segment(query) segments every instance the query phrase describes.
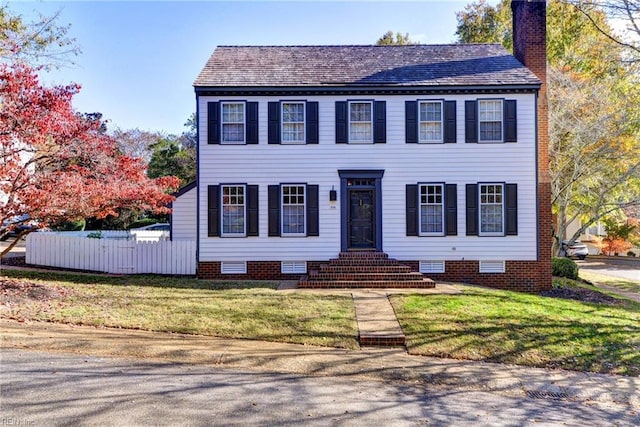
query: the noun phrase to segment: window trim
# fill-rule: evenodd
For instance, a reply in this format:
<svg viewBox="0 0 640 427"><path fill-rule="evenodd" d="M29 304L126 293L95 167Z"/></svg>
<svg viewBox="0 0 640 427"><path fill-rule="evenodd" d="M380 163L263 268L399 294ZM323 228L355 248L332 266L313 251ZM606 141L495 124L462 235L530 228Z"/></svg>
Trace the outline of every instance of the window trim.
<svg viewBox="0 0 640 427"><path fill-rule="evenodd" d="M477 184L478 186L478 236L488 237L489 236L506 236L506 183L502 182L481 182ZM482 230L483 226L482 219L482 209L483 205L489 205L486 203L482 203L482 186L500 186L502 190L501 193L501 230L498 232L486 232Z"/></svg>
<svg viewBox="0 0 640 427"><path fill-rule="evenodd" d="M417 193L418 197L417 205L418 209L418 236L425 237L430 237L434 236L438 237L446 235L446 187L444 182L418 182L418 189ZM441 188L441 202L440 206L441 210L441 232L426 232L422 231L422 208L423 204L421 201L421 191L423 186L425 187L432 186Z"/></svg>
<svg viewBox="0 0 640 427"><path fill-rule="evenodd" d="M307 206L308 202L307 197L307 183L280 183L280 237L307 237ZM284 231L284 213L285 209L284 196L284 187L302 187L304 192L303 194L304 198L303 209L303 231L299 233L289 233ZM300 204L294 204L291 206L300 206Z"/></svg>
<svg viewBox="0 0 640 427"><path fill-rule="evenodd" d="M302 145L307 143L307 104L305 100L285 100L280 102L279 106L280 110L280 124L279 122L280 130L280 144L285 145ZM284 135L284 127L285 123L284 116L284 104L297 104L302 105L303 118L302 122L285 122L291 124L298 124L302 123L303 136L302 140L285 140Z"/></svg>
<svg viewBox="0 0 640 427"><path fill-rule="evenodd" d="M247 144L247 105L246 101L220 101L220 144L225 145L243 145ZM229 141L225 140L224 127L225 124L240 124L240 122L224 122L224 106L233 104L242 105L243 117L243 139L240 141Z"/></svg>
<svg viewBox="0 0 640 427"><path fill-rule="evenodd" d="M505 106L505 99L501 98L481 98L477 100L477 116L478 136L478 143L488 144L495 143L505 143L505 120L504 116ZM500 124L500 139L492 140L488 140L482 139L482 133L481 126L483 122L488 123L494 123L495 121L486 121L481 120L481 102L500 102L500 112L499 116Z"/></svg>
<svg viewBox="0 0 640 427"><path fill-rule="evenodd" d="M373 144L375 139L375 132L374 125L375 121L374 100L368 99L362 100L351 100L347 101L347 124L348 140L347 138L349 144ZM351 114L351 104L369 104L370 110L370 119L368 122L370 127L370 131L371 137L369 140L353 140L351 132L352 125ZM361 120L361 122L354 122L357 123L368 123Z"/></svg>
<svg viewBox="0 0 640 427"><path fill-rule="evenodd" d="M439 144L444 143L445 124L444 115L444 99L417 99L417 113L418 135L418 143L423 144ZM439 122L426 120L427 121L421 121L421 105L429 103L436 103L440 105L440 118ZM440 139L436 140L422 139L422 135L421 128L422 123L440 123Z"/></svg>
<svg viewBox="0 0 640 427"><path fill-rule="evenodd" d="M247 237L248 222L248 202L247 197L248 197L246 184L220 184L220 237ZM230 187L243 188L243 233L228 233L224 231L225 226L224 219L224 210L225 206L224 199L224 189Z"/></svg>

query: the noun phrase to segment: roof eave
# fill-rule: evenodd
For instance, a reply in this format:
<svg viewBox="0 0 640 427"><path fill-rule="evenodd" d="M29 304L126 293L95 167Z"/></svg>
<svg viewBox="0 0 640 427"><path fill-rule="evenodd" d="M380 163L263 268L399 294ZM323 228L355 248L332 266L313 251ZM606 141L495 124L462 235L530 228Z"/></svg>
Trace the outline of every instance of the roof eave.
<svg viewBox="0 0 640 427"><path fill-rule="evenodd" d="M463 85L367 85L357 84L353 85L315 86L200 86L194 83L194 89L197 96L218 95L225 95L229 96L238 95L276 95L339 94L401 94L424 93L457 93L534 92L540 89L541 83L524 83L520 84Z"/></svg>

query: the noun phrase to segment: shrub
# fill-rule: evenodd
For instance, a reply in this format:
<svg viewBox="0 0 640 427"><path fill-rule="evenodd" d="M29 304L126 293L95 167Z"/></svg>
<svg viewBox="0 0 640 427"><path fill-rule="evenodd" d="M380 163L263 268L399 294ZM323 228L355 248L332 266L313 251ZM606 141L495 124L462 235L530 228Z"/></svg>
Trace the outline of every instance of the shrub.
<svg viewBox="0 0 640 427"><path fill-rule="evenodd" d="M66 221L62 223L52 227L56 231L80 231L85 230L86 222L83 218L82 220L72 221Z"/></svg>
<svg viewBox="0 0 640 427"><path fill-rule="evenodd" d="M552 259L553 274L554 276L570 278L571 279L578 279L578 265L572 260L568 258L559 258L557 257Z"/></svg>

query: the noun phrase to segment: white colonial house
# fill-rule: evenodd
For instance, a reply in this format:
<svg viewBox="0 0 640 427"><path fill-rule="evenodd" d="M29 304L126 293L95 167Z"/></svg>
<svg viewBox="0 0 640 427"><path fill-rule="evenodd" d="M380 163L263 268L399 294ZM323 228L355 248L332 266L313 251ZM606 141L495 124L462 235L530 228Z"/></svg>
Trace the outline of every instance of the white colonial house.
<svg viewBox="0 0 640 427"><path fill-rule="evenodd" d="M416 279L418 271L436 280L457 280L532 292L550 286L550 235L549 188L546 170L547 148L543 1L513 1L516 56L496 44L475 44L388 46L218 46L195 82L199 138L197 186L183 194L193 199L185 204L180 196L174 205L173 234L196 233L199 278L302 279L301 285L345 286L358 280L353 273L377 273L363 280L373 285L384 280L381 266L400 265ZM388 279L397 285L401 271Z"/></svg>

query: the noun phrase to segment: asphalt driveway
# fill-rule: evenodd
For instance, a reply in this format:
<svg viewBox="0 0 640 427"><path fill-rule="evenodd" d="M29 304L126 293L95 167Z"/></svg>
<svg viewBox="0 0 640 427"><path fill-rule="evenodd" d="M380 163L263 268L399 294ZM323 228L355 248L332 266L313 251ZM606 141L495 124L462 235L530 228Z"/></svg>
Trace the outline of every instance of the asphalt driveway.
<svg viewBox="0 0 640 427"><path fill-rule="evenodd" d="M583 261L577 261L580 268L582 270L609 276L616 277L635 282L640 283L640 258L614 257L599 257L588 257Z"/></svg>

